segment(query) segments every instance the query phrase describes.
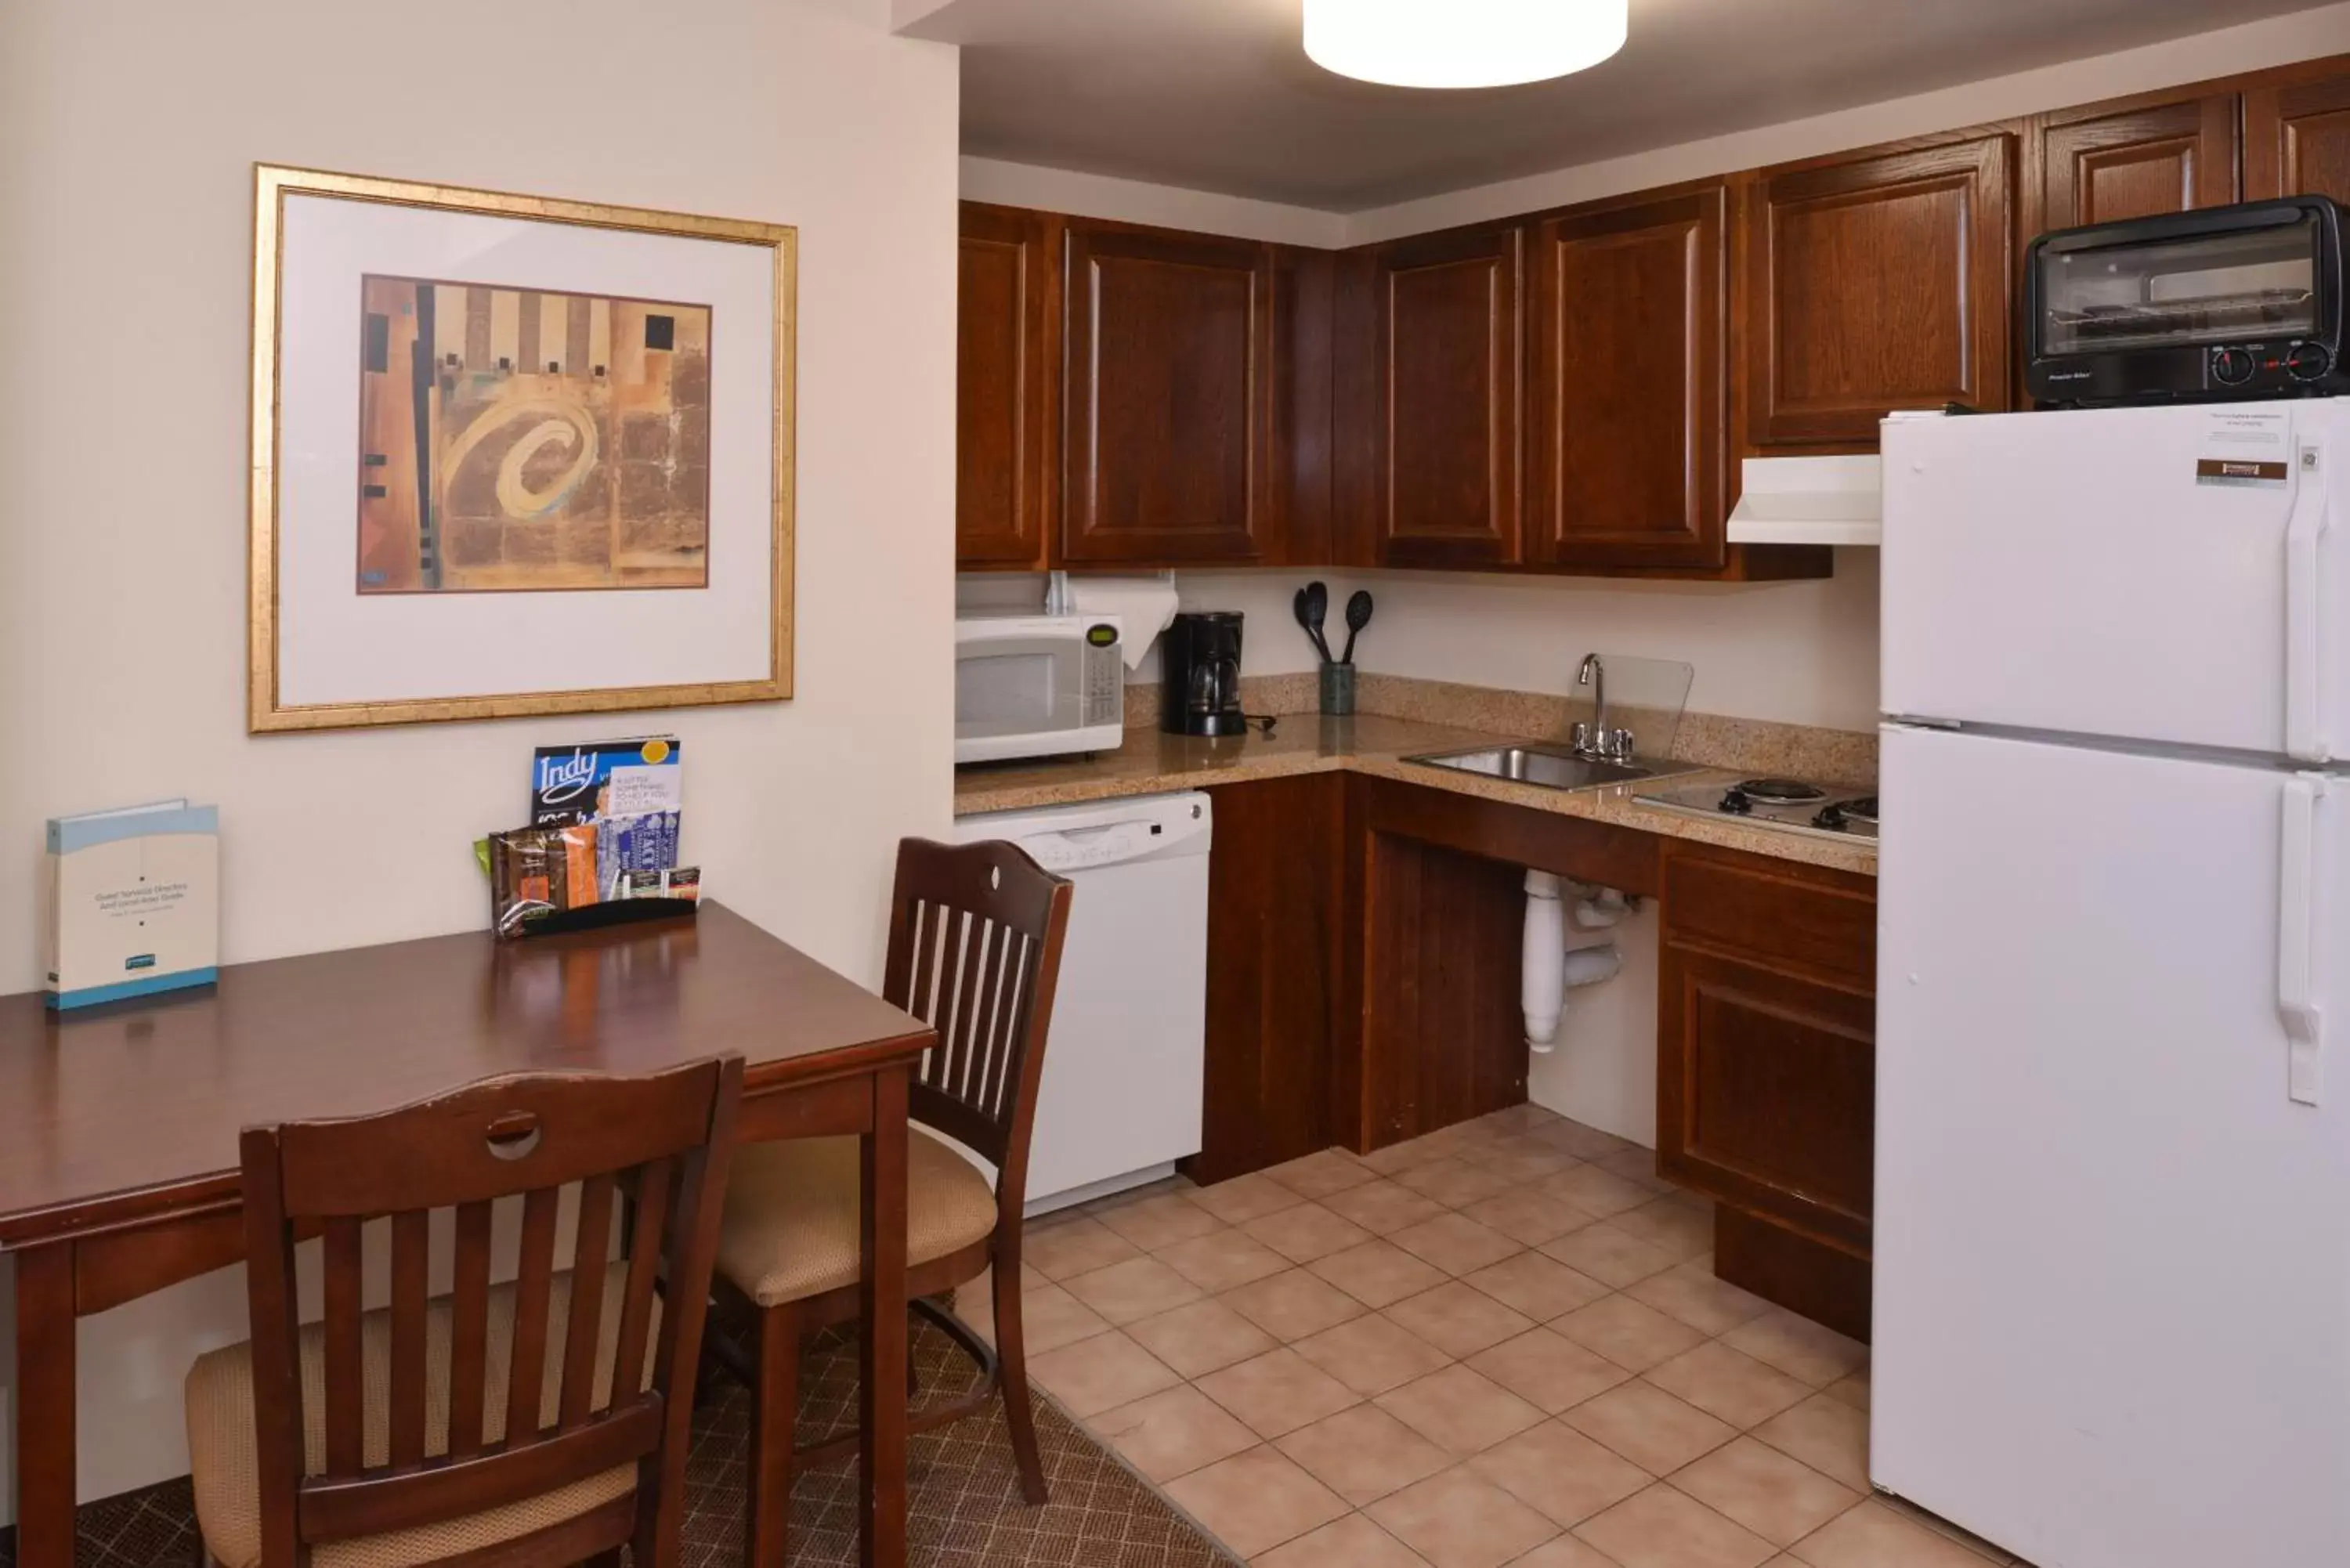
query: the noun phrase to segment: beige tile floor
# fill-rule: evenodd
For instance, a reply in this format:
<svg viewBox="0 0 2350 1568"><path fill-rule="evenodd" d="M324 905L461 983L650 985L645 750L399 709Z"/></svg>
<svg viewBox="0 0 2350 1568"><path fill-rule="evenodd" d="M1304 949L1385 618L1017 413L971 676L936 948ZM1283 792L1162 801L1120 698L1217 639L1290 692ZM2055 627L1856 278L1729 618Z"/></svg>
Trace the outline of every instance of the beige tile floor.
<svg viewBox="0 0 2350 1568"><path fill-rule="evenodd" d="M1253 1566L1292 1568L1980 1568L2015 1560L1916 1509L1869 1495L1866 1472L1867 1348L1713 1278L1708 1205L1656 1179L1648 1150L1528 1106L1357 1158L1336 1149L1205 1189L1179 1179L1039 1220L1027 1236L1023 1300L1033 1377ZM967 1316L985 1301L976 1289L958 1293Z"/></svg>

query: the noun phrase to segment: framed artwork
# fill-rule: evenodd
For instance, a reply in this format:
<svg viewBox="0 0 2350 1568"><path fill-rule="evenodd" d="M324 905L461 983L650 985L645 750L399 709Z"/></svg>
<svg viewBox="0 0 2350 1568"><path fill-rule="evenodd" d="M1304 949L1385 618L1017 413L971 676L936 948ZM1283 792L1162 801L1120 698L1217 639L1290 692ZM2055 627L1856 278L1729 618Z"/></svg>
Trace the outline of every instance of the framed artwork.
<svg viewBox="0 0 2350 1568"><path fill-rule="evenodd" d="M791 695L795 229L781 226L259 165L256 170L249 631L249 730L262 732L778 700Z"/></svg>

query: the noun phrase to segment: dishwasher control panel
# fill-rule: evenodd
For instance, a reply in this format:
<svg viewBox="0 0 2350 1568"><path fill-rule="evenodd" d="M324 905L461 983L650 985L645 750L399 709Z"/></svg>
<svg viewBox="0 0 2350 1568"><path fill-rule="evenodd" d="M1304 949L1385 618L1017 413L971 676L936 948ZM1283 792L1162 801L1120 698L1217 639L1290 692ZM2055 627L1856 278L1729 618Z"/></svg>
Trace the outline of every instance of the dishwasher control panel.
<svg viewBox="0 0 2350 1568"><path fill-rule="evenodd" d="M1206 838L1211 831L1210 803L1203 797L1179 797L1174 809L1157 809L1162 802L1108 802L1094 807L1072 808L1071 818L1045 826L1032 819L1006 836L1046 870L1060 874L1125 864L1162 855L1191 841ZM1137 812L1138 804L1153 808Z"/></svg>

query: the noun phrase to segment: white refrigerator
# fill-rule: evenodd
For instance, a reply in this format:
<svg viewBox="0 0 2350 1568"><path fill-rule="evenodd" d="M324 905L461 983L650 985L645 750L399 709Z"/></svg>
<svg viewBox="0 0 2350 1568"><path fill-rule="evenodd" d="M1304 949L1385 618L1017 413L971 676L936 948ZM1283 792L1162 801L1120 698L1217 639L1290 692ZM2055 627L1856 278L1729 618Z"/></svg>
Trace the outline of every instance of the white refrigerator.
<svg viewBox="0 0 2350 1568"><path fill-rule="evenodd" d="M2304 1568L2350 1563L2350 400L1888 420L1884 431L1883 670L1872 1479L2043 1568Z"/></svg>

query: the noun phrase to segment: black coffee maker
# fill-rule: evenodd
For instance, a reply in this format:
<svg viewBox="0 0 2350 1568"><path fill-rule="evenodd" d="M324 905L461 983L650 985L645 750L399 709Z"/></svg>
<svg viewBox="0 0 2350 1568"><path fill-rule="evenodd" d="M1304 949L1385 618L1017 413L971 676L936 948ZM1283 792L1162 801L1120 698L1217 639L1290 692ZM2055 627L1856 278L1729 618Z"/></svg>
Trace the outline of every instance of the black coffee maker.
<svg viewBox="0 0 2350 1568"><path fill-rule="evenodd" d="M1165 732L1202 737L1238 736L1245 732L1240 677L1243 617L1239 611L1179 612L1161 639L1162 684L1160 727Z"/></svg>

